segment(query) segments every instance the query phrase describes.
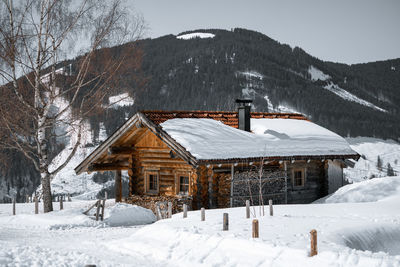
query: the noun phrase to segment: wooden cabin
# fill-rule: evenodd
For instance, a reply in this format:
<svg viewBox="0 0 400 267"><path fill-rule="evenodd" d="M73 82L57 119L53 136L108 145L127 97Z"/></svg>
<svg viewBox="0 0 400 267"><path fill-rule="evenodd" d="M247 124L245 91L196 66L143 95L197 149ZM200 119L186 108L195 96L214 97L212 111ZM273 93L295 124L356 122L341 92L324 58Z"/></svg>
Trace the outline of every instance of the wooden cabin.
<svg viewBox="0 0 400 267"><path fill-rule="evenodd" d="M336 134L311 122L301 114L250 112L250 107L244 102L238 112L204 111L143 111L136 114L127 121L75 168L76 173L90 172L115 171L116 201L121 201L121 170L127 170L129 177L129 195L127 202L149 207L148 203L163 200L173 200L177 210L179 203L187 202L192 209L207 208L220 208L244 205L246 199L251 199L254 205L273 199L275 203L309 203L330 193L343 185L343 169L352 160L357 160L360 156L351 149L346 141Z"/></svg>

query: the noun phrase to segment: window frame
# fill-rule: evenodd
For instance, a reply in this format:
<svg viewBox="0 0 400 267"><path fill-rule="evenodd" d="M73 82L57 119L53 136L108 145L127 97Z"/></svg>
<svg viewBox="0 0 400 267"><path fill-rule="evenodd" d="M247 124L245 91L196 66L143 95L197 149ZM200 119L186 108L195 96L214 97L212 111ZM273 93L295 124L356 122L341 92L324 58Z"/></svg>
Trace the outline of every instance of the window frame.
<svg viewBox="0 0 400 267"><path fill-rule="evenodd" d="M160 182L160 178L159 171L153 170L147 170L145 173L145 187L146 191L145 192L149 194L158 194L159 192ZM156 177L156 189L150 189L150 175L155 175Z"/></svg>
<svg viewBox="0 0 400 267"><path fill-rule="evenodd" d="M306 168L294 168L292 171L292 182L293 188L304 188L306 183ZM300 185L296 185L296 180L295 173L297 172L301 172L301 178L302 184Z"/></svg>
<svg viewBox="0 0 400 267"><path fill-rule="evenodd" d="M189 196L191 193L191 183L190 185L191 178L191 174L190 172L186 172L182 171L180 172L176 172L175 175L175 191L176 195ZM181 183L180 178L182 177L188 177L188 188L187 192L180 191L181 187Z"/></svg>

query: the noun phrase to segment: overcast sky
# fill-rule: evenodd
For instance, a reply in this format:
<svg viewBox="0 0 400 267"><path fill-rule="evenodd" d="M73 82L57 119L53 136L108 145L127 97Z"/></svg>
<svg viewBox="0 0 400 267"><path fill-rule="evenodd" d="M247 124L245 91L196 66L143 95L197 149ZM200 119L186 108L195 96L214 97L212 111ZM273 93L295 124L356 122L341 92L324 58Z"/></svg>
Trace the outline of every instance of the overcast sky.
<svg viewBox="0 0 400 267"><path fill-rule="evenodd" d="M400 0L274 0L141 0L130 0L137 11L141 12L149 27L147 37L157 37L169 34L177 34L183 31L207 28L216 28L229 29L239 27L259 31L282 43L286 43L292 46L299 46L312 55L324 60L351 64L396 58L400 58Z"/></svg>

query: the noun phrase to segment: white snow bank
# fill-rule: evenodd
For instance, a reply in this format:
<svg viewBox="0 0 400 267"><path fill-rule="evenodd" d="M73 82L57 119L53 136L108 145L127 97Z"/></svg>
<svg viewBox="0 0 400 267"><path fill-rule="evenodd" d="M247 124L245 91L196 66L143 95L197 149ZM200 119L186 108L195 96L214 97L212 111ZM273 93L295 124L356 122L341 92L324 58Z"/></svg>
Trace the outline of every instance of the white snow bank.
<svg viewBox="0 0 400 267"><path fill-rule="evenodd" d="M175 38L179 39L188 40L188 39L199 38L203 39L204 38L211 38L215 37L215 34L210 33L196 32L195 33L191 33L180 35Z"/></svg>
<svg viewBox="0 0 400 267"><path fill-rule="evenodd" d="M371 225L361 228L363 229L355 228L351 228L343 230L340 234L342 237L345 245L353 249L365 251L378 252L383 252L393 256L400 255L400 232L399 227L392 224L384 224L377 226Z"/></svg>
<svg viewBox="0 0 400 267"><path fill-rule="evenodd" d="M172 119L160 124L165 131L195 157L202 160L211 159L246 158L252 157L285 156L328 155L347 155L355 153L344 139L338 135L309 121L290 119L251 119L251 129L253 133L244 131L225 125L218 121L210 119Z"/></svg>
<svg viewBox="0 0 400 267"><path fill-rule="evenodd" d="M363 181L358 183L350 184L340 188L334 193L330 196L325 199L324 203L364 202L372 202L381 201L390 198L400 198L400 176L393 177L376 178L369 180Z"/></svg>
<svg viewBox="0 0 400 267"><path fill-rule="evenodd" d="M136 205L132 205L123 203L118 203L110 208L105 212L108 213L104 221L107 225L112 226L127 226L140 225L152 223L156 221L156 218L152 211Z"/></svg>
<svg viewBox="0 0 400 267"><path fill-rule="evenodd" d="M318 69L311 65L308 70L309 75L310 73L311 79L312 81L316 81L318 80L325 81L331 78L330 76L324 73Z"/></svg>

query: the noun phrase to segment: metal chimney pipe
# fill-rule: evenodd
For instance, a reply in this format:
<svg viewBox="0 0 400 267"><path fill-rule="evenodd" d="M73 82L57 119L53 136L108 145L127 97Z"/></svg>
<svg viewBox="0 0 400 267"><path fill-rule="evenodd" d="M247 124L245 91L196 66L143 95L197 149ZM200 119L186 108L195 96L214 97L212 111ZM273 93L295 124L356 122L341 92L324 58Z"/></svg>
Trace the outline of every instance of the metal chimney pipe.
<svg viewBox="0 0 400 267"><path fill-rule="evenodd" d="M241 131L242 130L250 132L250 121L251 115L250 113L252 100L248 99L236 99L236 103L238 103L239 104L238 109L238 127Z"/></svg>

